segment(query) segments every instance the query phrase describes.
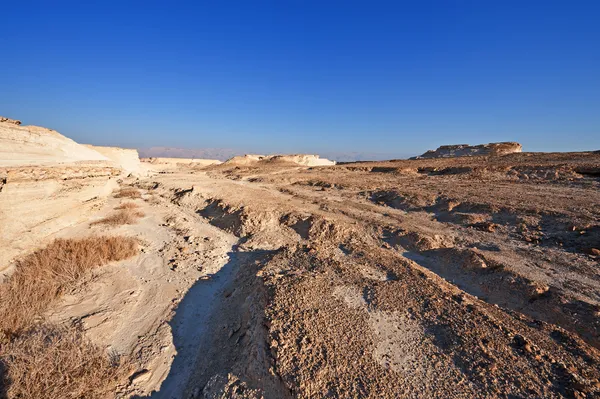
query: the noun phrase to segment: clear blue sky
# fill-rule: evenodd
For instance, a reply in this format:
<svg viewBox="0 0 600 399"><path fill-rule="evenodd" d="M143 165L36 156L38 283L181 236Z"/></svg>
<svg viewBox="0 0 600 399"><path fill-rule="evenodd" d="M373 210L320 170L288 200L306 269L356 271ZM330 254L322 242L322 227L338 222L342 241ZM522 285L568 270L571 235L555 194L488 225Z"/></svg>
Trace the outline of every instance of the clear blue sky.
<svg viewBox="0 0 600 399"><path fill-rule="evenodd" d="M163 146L186 147L234 147L257 151L363 151L405 154L418 153L441 144L514 140L522 142L527 150L550 151L600 149L600 1L509 1L503 0L447 1L197 1L193 2L57 1L32 2L24 0L3 2L0 29L0 114L56 129L80 142L137 147Z"/></svg>

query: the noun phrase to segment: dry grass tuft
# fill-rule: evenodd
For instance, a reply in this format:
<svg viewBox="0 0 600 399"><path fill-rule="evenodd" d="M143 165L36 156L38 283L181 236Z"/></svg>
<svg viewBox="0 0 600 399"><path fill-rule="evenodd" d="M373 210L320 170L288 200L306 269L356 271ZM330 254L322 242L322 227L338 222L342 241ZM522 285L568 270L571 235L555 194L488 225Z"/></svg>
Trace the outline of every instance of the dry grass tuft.
<svg viewBox="0 0 600 399"><path fill-rule="evenodd" d="M89 270L112 261L118 261L137 255L137 240L127 237L91 237L83 239L58 239L45 248L37 251L27 256L17 263L15 272L4 283L0 284L0 332L10 337L33 326L52 302L67 290Z"/></svg>
<svg viewBox="0 0 600 399"><path fill-rule="evenodd" d="M17 337L4 346L0 355L0 367L5 369L6 392L2 392L9 398L107 398L114 397L120 383L126 381L133 368L128 359L109 355L86 339L78 329L62 329L55 327L40 327L29 331Z"/></svg>
<svg viewBox="0 0 600 399"><path fill-rule="evenodd" d="M140 208L138 207L140 206L133 202L126 202L121 204L114 209L118 210L129 209L133 209Z"/></svg>
<svg viewBox="0 0 600 399"><path fill-rule="evenodd" d="M134 188L123 188L115 193L114 197L117 198L141 198L141 194L140 191Z"/></svg>
<svg viewBox="0 0 600 399"><path fill-rule="evenodd" d="M142 211L134 211L131 209L123 209L104 218L99 220L92 223L92 225L101 224L112 226L115 226L127 224L135 224L139 218L145 215Z"/></svg>
<svg viewBox="0 0 600 399"><path fill-rule="evenodd" d="M92 237L83 239L58 239L45 248L28 255L17 263L15 271L0 287L0 397L15 398L113 398L120 383L125 381L133 368L129 359L120 359L110 356L87 340L79 330L41 325L43 314L62 293L68 290L90 270L96 267L133 256L138 252L136 239L127 237Z"/></svg>

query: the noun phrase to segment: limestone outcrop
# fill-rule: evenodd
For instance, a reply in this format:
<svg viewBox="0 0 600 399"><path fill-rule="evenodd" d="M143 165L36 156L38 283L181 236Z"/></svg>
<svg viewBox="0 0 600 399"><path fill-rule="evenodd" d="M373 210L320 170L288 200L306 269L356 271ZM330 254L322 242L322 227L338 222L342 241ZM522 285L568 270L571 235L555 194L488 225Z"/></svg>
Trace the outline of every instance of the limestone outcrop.
<svg viewBox="0 0 600 399"><path fill-rule="evenodd" d="M88 145L86 143L85 147L96 151L105 156L123 170L124 174L128 175L130 174L136 176L145 176L147 172L141 163L137 149L128 149L117 147L112 147Z"/></svg>
<svg viewBox="0 0 600 399"><path fill-rule="evenodd" d="M243 156L237 156L228 160L223 164L230 165L249 165L257 163L263 164L274 163L284 163L295 164L305 166L331 166L337 163L321 157L319 155L305 154L277 155L265 155L247 154Z"/></svg>
<svg viewBox="0 0 600 399"><path fill-rule="evenodd" d="M109 161L107 157L94 150L81 145L53 130L35 126L24 126L8 121L0 121L0 167L6 166L41 165L60 164L83 161Z"/></svg>
<svg viewBox="0 0 600 399"><path fill-rule="evenodd" d="M156 165L160 164L177 166L178 165L190 165L205 166L222 163L221 161L214 159L201 159L179 158L157 157L152 157L148 158L142 158L141 161L147 163Z"/></svg>
<svg viewBox="0 0 600 399"><path fill-rule="evenodd" d="M20 254L36 248L48 240L54 234L65 228L85 221L118 185L117 178L120 173L118 169L105 165L96 166L72 164L67 166L36 166L0 168L0 218L2 225L0 232L0 275L9 267L12 260Z"/></svg>
<svg viewBox="0 0 600 399"><path fill-rule="evenodd" d="M522 145L516 142L502 142L498 143L493 143L477 145L472 146L467 144L451 145L444 145L435 150L430 150L419 156L410 159L448 158L450 157L489 156L499 156L514 153L522 152Z"/></svg>
<svg viewBox="0 0 600 399"><path fill-rule="evenodd" d="M0 122L10 123L13 124L17 125L21 125L21 121L1 116L0 117Z"/></svg>
<svg viewBox="0 0 600 399"><path fill-rule="evenodd" d="M121 167L104 155L94 149L81 145L53 130L34 126L22 126L12 120L3 117L0 123L0 219L2 223L0 230L0 276L9 269L12 260L17 256L38 247L64 228L77 224L86 219L107 197L117 185L117 177L122 175Z"/></svg>
<svg viewBox="0 0 600 399"><path fill-rule="evenodd" d="M180 167L197 168L201 168L207 166L221 164L221 161L213 159L201 159L179 158L152 157L150 158L142 158L141 160L143 167L150 171L156 172L169 171Z"/></svg>

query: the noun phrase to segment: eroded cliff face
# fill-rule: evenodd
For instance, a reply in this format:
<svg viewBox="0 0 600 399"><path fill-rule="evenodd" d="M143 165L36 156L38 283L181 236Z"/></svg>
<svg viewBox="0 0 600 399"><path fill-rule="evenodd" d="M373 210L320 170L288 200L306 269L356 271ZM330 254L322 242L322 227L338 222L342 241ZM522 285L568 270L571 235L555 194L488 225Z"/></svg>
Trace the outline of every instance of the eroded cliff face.
<svg viewBox="0 0 600 399"><path fill-rule="evenodd" d="M86 165L69 165L64 167L53 166L47 167L39 166L0 168L0 218L2 225L0 232L0 274L9 268L11 261L20 254L35 249L51 238L53 234L67 227L80 223L88 218L93 210L101 204L117 185L117 177L121 171L113 167Z"/></svg>
<svg viewBox="0 0 600 399"><path fill-rule="evenodd" d="M107 157L94 150L81 145L53 130L35 126L22 126L7 118L1 118L5 121L0 121L0 167L27 165L45 165L85 161L108 161Z"/></svg>
<svg viewBox="0 0 600 399"><path fill-rule="evenodd" d="M143 176L147 175L147 171L141 163L137 149L128 149L116 147L97 146L85 144L85 147L98 152L106 157L122 169L124 174L128 175L131 174L135 176Z"/></svg>
<svg viewBox="0 0 600 399"><path fill-rule="evenodd" d="M458 157L471 156L497 156L515 153L522 152L522 145L515 142L501 142L499 143L491 143L472 146L467 144L451 145L444 145L435 150L430 150L419 156L411 159L436 158Z"/></svg>
<svg viewBox="0 0 600 399"><path fill-rule="evenodd" d="M13 120L3 117L0 123L0 220L2 224L0 231L0 274L7 271L16 256L39 247L52 238L52 235L65 228L85 220L93 209L103 202L117 184L117 178L121 173L120 168L106 157L93 149L83 146L53 130L34 126L21 126Z"/></svg>

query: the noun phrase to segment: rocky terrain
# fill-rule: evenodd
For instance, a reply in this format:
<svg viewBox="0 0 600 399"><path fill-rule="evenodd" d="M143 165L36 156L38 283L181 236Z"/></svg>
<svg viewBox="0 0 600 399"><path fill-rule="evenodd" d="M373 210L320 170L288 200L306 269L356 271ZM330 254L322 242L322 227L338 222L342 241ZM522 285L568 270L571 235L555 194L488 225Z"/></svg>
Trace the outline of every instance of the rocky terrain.
<svg viewBox="0 0 600 399"><path fill-rule="evenodd" d="M12 228L3 233L2 263L7 278L17 266L14 261L53 239L92 236L134 237L140 244L139 254L95 269L67 291L43 316L45 321L64 326L76 326L100 349L129 359L131 367L114 390L113 397L196 398L592 398L600 396L600 193L600 153L505 153L484 147L484 155L408 160L334 164L313 156L241 157L208 166L182 162L164 169L146 161L147 175L128 174L113 158L92 166L72 161L53 167L5 166L0 195L1 221ZM135 208L135 218L112 226L114 214ZM458 149L438 150L438 154L475 155ZM0 359L9 367L16 359L5 356L0 345ZM31 197L30 207L21 204Z"/></svg>

